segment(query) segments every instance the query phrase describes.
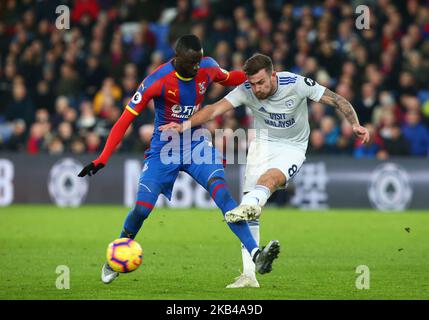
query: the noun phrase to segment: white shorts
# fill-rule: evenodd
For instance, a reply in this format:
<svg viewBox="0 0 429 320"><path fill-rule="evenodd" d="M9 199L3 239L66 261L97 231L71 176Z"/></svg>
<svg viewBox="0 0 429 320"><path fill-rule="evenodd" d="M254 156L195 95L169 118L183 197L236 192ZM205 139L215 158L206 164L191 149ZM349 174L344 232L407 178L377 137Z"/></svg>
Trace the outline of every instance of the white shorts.
<svg viewBox="0 0 429 320"><path fill-rule="evenodd" d="M255 139L250 144L248 152L243 189L244 194L253 190L260 176L264 174L269 169L275 168L280 170L286 177L286 185L281 188L285 188L287 184L297 173L306 159L305 152L295 147L282 143Z"/></svg>

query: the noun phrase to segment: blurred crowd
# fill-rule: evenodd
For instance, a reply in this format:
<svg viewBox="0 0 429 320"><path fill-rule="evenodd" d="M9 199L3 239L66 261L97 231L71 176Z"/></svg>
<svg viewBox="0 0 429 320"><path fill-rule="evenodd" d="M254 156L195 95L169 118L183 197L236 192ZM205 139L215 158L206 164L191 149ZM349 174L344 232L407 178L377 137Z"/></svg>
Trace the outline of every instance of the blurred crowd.
<svg viewBox="0 0 429 320"><path fill-rule="evenodd" d="M272 56L276 71L291 71L313 79L351 101L361 121L371 132L371 143L362 146L354 137L351 127L333 107L309 101L311 131L308 155L338 154L384 159L393 156L429 156L429 1L396 1L384 0L364 1L370 9L370 29L357 30L355 7L363 1L271 1L179 0L175 1L127 0L76 0L72 1L30 0L6 0L0 2L0 150L34 153L62 154L70 152L75 154L100 152L110 130L139 84L150 72L173 56L172 45L181 34L194 33L203 40L205 55L213 56L224 70L240 69L246 59L257 51ZM128 130L118 152L143 152L149 145L153 130L153 104L149 104ZM244 105L206 125L212 131L219 128L249 128L252 124L251 112ZM56 25L59 14L55 10L60 3L69 7L71 20L69 29L59 29ZM231 89L212 84L204 103L211 103L223 97Z"/></svg>

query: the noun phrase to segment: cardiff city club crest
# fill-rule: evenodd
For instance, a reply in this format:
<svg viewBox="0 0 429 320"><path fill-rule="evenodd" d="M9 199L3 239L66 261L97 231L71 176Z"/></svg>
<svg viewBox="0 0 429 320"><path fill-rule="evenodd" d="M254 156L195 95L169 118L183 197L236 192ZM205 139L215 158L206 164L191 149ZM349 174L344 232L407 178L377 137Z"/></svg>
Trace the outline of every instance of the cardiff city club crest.
<svg viewBox="0 0 429 320"><path fill-rule="evenodd" d="M205 87L206 82L205 81L203 82L198 83L199 88L199 92L200 94L204 94L206 91L206 85Z"/></svg>

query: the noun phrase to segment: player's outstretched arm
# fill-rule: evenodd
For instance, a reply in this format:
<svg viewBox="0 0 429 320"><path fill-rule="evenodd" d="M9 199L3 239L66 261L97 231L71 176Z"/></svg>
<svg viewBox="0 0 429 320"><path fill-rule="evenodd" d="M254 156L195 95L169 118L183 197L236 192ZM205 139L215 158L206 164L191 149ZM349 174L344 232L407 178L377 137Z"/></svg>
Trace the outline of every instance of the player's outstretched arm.
<svg viewBox="0 0 429 320"><path fill-rule="evenodd" d="M326 88L322 96L319 101L320 103L324 104L328 104L333 106L339 110L345 117L352 126L353 127L353 131L362 141L362 143L367 143L370 139L369 133L367 129L359 124L358 117L353 107L350 102L343 97L337 94Z"/></svg>
<svg viewBox="0 0 429 320"><path fill-rule="evenodd" d="M87 175L91 176L101 169L105 166L112 153L113 153L117 146L122 140L124 136L127 129L136 116L126 109L125 109L120 118L116 122L112 128L102 152L98 158L87 165L86 165L78 175L79 177L83 177Z"/></svg>
<svg viewBox="0 0 429 320"><path fill-rule="evenodd" d="M229 110L233 109L233 105L226 99L224 98L219 101L211 105L206 106L194 114L186 121L180 124L180 123L171 122L165 125L160 126L159 129L160 131L171 130L175 130L179 132L182 132L193 127L195 127L207 122L224 113Z"/></svg>
<svg viewBox="0 0 429 320"><path fill-rule="evenodd" d="M237 86L241 84L248 79L247 78L246 74L242 71L238 70L234 70L232 71L226 72L226 78L224 79L223 80L220 76L219 79L215 79L215 82L224 86Z"/></svg>

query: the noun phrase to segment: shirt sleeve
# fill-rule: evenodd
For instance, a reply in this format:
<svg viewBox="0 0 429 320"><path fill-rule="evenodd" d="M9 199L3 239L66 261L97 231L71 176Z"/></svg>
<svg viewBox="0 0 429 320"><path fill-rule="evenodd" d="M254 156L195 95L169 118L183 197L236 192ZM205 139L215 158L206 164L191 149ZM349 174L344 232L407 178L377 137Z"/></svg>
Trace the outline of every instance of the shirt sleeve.
<svg viewBox="0 0 429 320"><path fill-rule="evenodd" d="M137 116L146 106L149 101L153 98L160 95L160 89L161 85L160 81L155 82L151 83L149 77L142 82L126 106L126 110Z"/></svg>
<svg viewBox="0 0 429 320"><path fill-rule="evenodd" d="M229 101L233 106L235 108L246 103L246 92L243 90L246 90L243 85L240 85L230 92L225 96L225 99Z"/></svg>
<svg viewBox="0 0 429 320"><path fill-rule="evenodd" d="M326 87L323 86L319 84L314 80L310 78L304 77L298 75L296 90L298 95L304 98L308 98L316 102L318 102L323 95L325 91Z"/></svg>
<svg viewBox="0 0 429 320"><path fill-rule="evenodd" d="M230 73L226 70L222 69L219 65L213 58L209 57L204 57L204 59L200 67L207 68L207 69L210 75L210 76L214 82L219 82L226 81L230 77Z"/></svg>

